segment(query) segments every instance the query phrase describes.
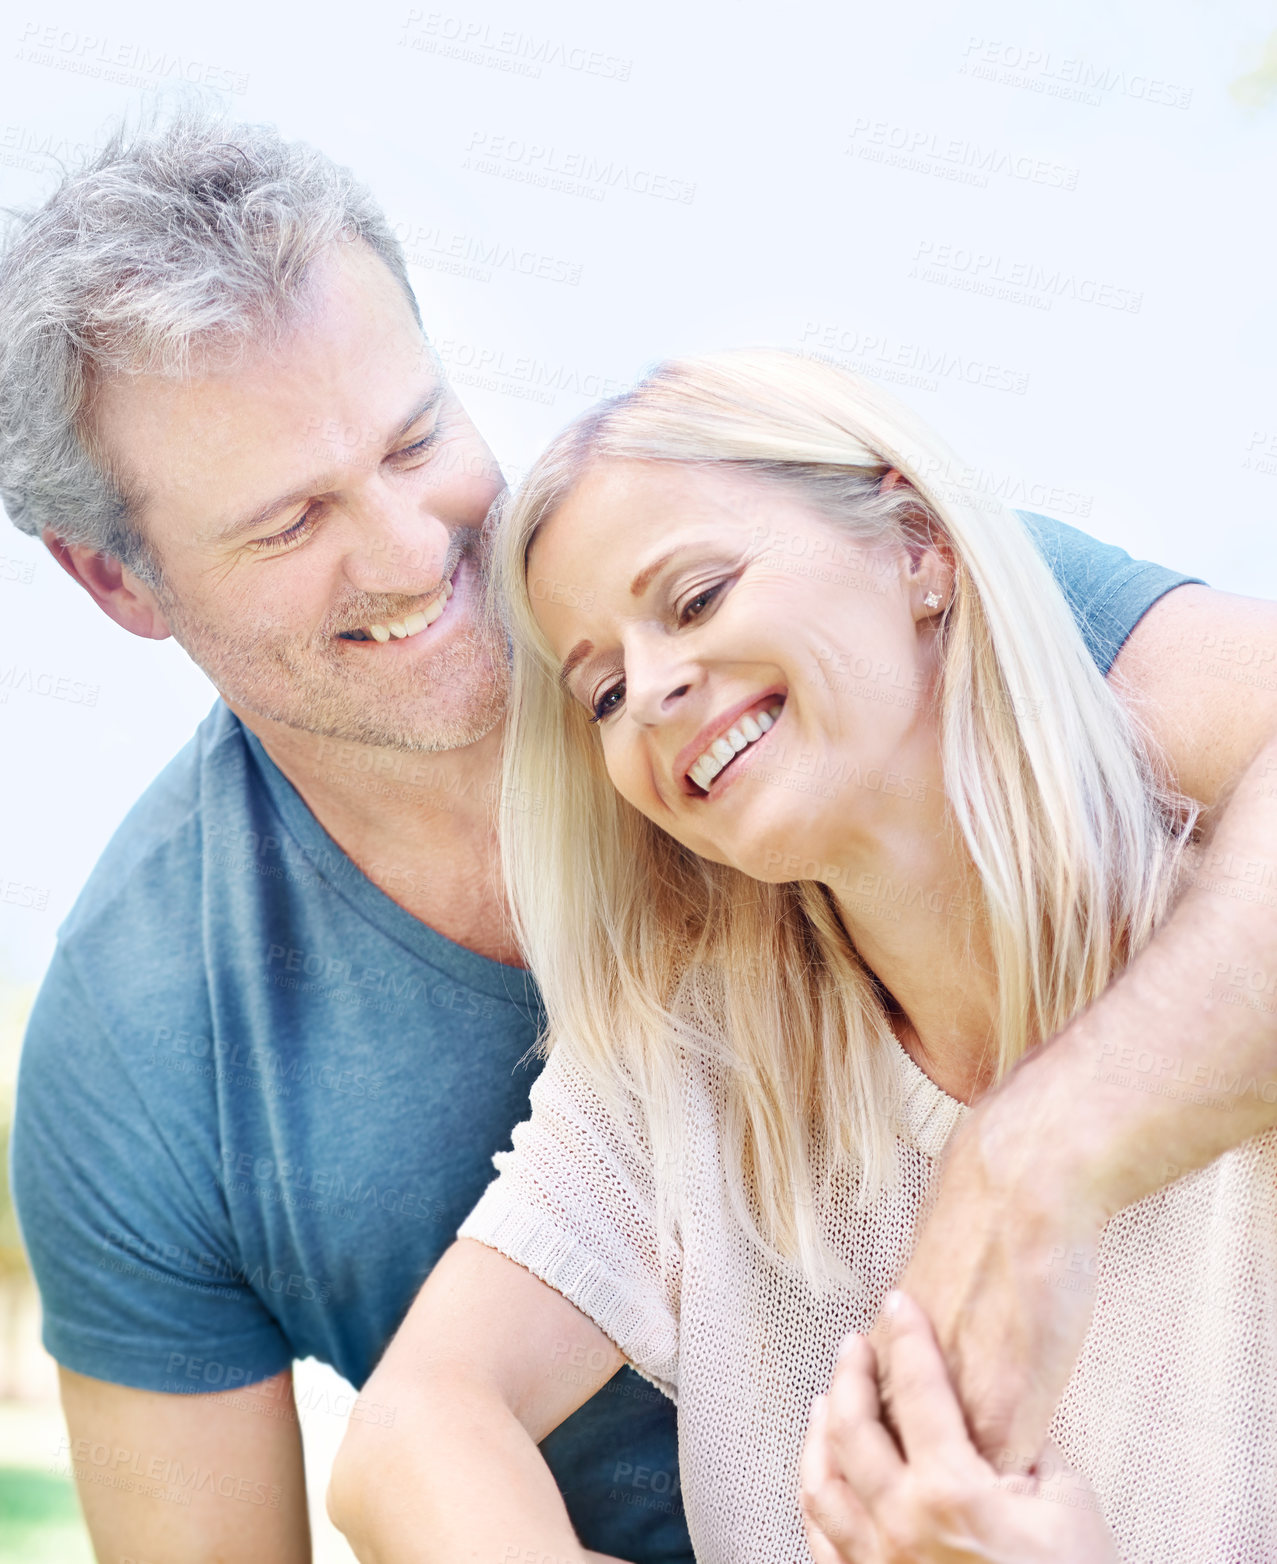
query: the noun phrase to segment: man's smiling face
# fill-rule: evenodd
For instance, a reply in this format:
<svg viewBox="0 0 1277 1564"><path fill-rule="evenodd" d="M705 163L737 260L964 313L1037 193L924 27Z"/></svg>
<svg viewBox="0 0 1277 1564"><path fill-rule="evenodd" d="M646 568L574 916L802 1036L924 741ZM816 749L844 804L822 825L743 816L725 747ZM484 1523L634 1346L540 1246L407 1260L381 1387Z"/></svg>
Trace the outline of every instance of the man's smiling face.
<svg viewBox="0 0 1277 1564"><path fill-rule="evenodd" d="M156 593L169 629L230 702L245 711L307 732L397 749L450 749L474 742L493 728L504 710L508 680L505 643L482 617L486 513L503 484L495 460L448 387L395 277L368 246L338 243L314 268L305 299L281 344L179 380L148 374L118 375L97 386L88 431L136 502L133 520L164 573Z"/></svg>

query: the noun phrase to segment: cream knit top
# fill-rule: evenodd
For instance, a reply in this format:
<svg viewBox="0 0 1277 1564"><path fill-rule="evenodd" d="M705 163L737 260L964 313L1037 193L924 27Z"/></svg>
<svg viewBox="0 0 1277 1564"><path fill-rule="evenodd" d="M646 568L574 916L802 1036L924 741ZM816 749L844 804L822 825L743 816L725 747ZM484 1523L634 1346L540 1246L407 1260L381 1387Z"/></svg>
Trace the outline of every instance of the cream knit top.
<svg viewBox="0 0 1277 1564"><path fill-rule="evenodd" d="M636 1369L677 1402L681 1482L691 1536L699 1564L811 1564L798 1508L798 1463L812 1397L827 1387L839 1344L848 1330L868 1330L908 1256L920 1205L939 1154L967 1108L933 1084L898 1044L890 1044L899 1075L898 1184L863 1211L853 1208L849 1180L820 1216L824 1233L858 1278L857 1285L818 1297L795 1270L780 1269L743 1234L728 1205L718 1131L721 1101L710 1065L688 1064L684 1092L687 1164L677 1171L677 1219L668 1235L658 1233L652 1160L636 1102L627 1127L603 1101L560 1043L531 1091L531 1118L513 1131L513 1150L493 1158L499 1172L459 1231L502 1252L549 1283L595 1321ZM1058 1283L1096 1288L1094 1322L1050 1430L1068 1460L1089 1476L1127 1564L1273 1564L1277 1559L1277 1132L1268 1132L1122 1211L1106 1227L1093 1275L1061 1256Z"/></svg>

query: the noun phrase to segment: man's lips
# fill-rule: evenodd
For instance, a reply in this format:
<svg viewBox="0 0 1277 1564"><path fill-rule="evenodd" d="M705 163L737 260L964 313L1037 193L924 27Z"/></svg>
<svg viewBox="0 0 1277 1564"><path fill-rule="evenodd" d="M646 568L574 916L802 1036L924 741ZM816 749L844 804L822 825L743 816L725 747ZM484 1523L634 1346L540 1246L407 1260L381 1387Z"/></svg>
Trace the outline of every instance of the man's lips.
<svg viewBox="0 0 1277 1564"><path fill-rule="evenodd" d="M460 571L460 560L451 578L446 579L441 590L435 594L420 607L407 614L379 621L338 633L336 638L349 644L384 645L396 640L411 639L426 630L442 616L454 592L454 583Z"/></svg>

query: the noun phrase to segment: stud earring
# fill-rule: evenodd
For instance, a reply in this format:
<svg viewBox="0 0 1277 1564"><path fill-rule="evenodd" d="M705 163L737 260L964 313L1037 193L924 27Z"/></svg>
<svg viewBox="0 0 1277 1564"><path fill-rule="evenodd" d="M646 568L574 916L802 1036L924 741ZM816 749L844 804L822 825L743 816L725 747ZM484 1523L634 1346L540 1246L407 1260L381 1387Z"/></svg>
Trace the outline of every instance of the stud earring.
<svg viewBox="0 0 1277 1564"><path fill-rule="evenodd" d="M932 608L939 607L941 600L940 596L936 592L932 591L925 596L924 601L925 606Z"/></svg>

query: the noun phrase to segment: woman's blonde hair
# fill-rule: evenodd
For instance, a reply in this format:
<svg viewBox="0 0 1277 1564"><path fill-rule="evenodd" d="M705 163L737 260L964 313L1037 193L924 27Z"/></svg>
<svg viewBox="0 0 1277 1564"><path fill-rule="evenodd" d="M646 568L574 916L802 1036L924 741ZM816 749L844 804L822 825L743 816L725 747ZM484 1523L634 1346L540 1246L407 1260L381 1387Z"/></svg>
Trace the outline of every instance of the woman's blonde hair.
<svg viewBox="0 0 1277 1564"><path fill-rule="evenodd" d="M1197 820L1196 806L1167 787L1142 727L1111 691L1088 652L1063 596L1021 522L1008 509L942 477L957 465L941 441L894 398L843 370L774 349L713 354L663 364L628 393L585 414L550 444L495 521L490 607L501 614L514 652L500 814L501 856L516 929L544 997L549 1027L542 1047L566 1046L603 1091L640 1097L665 1221L683 1154L679 1108L689 1054L713 1058L721 1086L723 1154L732 1205L747 1231L774 1259L799 1265L816 1286L847 1277L822 1238L816 1217L836 1168L855 1168L859 1200L867 1202L891 1180L895 1105L884 992L849 940L827 887L816 878L772 885L694 855L626 802L609 782L596 729L558 683L558 663L537 626L525 574L530 543L592 465L612 458L681 463L754 474L815 506L862 545L929 537L952 551L956 589L941 626L938 721L945 788L954 821L978 874L997 980L997 1076L1090 1004L1145 942L1170 905L1180 853ZM884 492L880 481L891 466L909 481Z"/></svg>

